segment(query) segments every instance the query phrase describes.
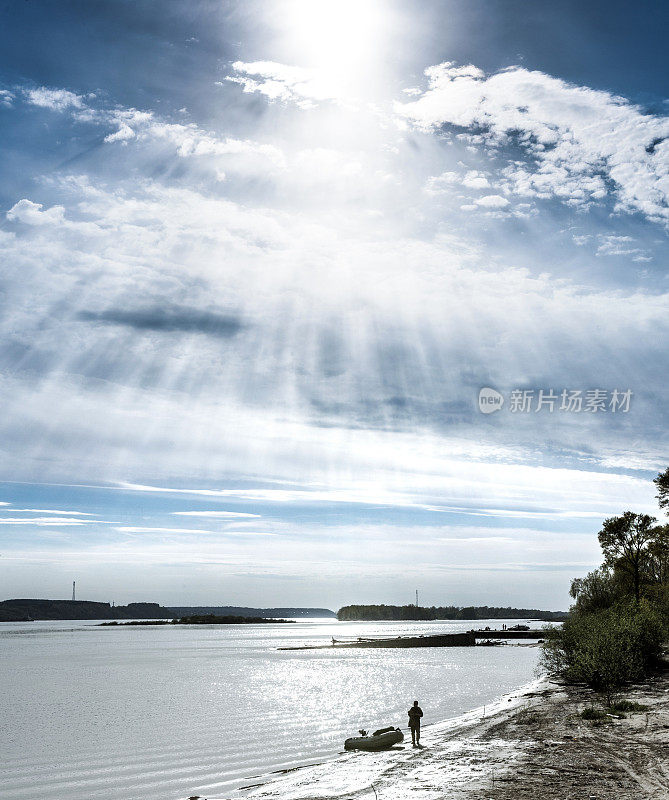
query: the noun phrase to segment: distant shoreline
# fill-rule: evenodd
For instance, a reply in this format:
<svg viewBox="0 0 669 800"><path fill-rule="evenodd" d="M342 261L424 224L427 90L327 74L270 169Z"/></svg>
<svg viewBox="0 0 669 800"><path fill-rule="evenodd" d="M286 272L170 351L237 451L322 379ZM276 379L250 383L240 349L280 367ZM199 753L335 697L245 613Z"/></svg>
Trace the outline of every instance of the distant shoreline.
<svg viewBox="0 0 669 800"><path fill-rule="evenodd" d="M327 608L307 607L280 607L264 608L229 606L176 606L164 607L157 603L149 602L130 603L124 606L92 601L38 599L24 598L0 601L0 622L15 622L69 620L171 620L185 617L206 615L266 618L297 618L302 619L325 618L349 622L422 622L520 619L550 622L562 621L568 617L567 612L546 611L508 607L470 606L466 607L448 606L431 607L378 605L344 605L337 613Z"/></svg>
<svg viewBox="0 0 669 800"><path fill-rule="evenodd" d="M99 623L98 626L152 626L175 625L228 625L251 624L269 624L273 623L294 624L295 620L279 619L268 617L220 616L211 615L198 615L194 616L170 620L133 620L120 622L115 620Z"/></svg>
<svg viewBox="0 0 669 800"><path fill-rule="evenodd" d="M568 612L560 611L546 611L538 609L507 607L473 606L439 606L423 607L416 605L408 605L398 606L379 604L377 605L348 605L338 609L337 616L338 621L365 621L369 622L386 621L404 622L409 621L470 621L500 619L534 619L546 622L564 621L568 616Z"/></svg>
<svg viewBox="0 0 669 800"><path fill-rule="evenodd" d="M165 607L149 602L131 603L123 606L91 601L36 599L11 599L0 602L0 622L17 622L71 620L166 620L201 615L232 616L264 618L336 618L336 613L326 608L294 607L259 608L230 606L185 606Z"/></svg>

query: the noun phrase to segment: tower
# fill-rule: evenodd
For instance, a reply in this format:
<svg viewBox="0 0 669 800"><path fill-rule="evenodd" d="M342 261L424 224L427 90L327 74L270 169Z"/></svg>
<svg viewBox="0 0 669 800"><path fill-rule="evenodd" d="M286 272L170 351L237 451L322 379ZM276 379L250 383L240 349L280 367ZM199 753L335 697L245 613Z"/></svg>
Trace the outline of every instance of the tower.
<svg viewBox="0 0 669 800"><path fill-rule="evenodd" d="M72 601L74 602L76 599L76 583L77 582L73 581L72 588Z"/></svg>
<svg viewBox="0 0 669 800"><path fill-rule="evenodd" d="M416 597L416 601L415 604L417 608L418 606L418 592L417 588L415 593Z"/></svg>

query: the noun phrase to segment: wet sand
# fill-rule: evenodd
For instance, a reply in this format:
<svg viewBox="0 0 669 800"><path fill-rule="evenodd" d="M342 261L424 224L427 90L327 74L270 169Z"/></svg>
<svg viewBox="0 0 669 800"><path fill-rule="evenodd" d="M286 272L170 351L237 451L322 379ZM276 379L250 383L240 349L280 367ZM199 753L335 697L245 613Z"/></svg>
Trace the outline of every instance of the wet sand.
<svg viewBox="0 0 669 800"><path fill-rule="evenodd" d="M235 796L266 800L364 800L443 800L457 798L464 800L578 800L616 800L669 800L669 671L624 693L623 697L650 706L650 710L600 724L581 719L575 715L592 702L593 694L584 688L561 686L544 678L484 710L478 709L454 720L423 728L422 749L412 749L410 741L383 753L350 753L326 763L289 773Z"/></svg>

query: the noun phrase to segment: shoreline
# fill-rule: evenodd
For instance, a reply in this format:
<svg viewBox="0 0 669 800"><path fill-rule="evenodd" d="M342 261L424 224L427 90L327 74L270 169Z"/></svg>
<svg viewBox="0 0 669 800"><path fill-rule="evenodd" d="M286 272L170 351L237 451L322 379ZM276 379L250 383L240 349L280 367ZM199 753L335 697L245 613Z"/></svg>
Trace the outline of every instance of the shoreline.
<svg viewBox="0 0 669 800"><path fill-rule="evenodd" d="M415 800L444 800L457 797L463 800L536 800L536 796L564 800L594 797L598 800L669 800L669 766L665 763L669 745L669 669L620 695L649 706L649 712L636 713L598 725L575 715L597 698L585 687L561 685L544 676L496 700L489 706L476 708L457 717L424 727L419 750L404 742L392 750L375 753L349 752L317 765L295 768L260 785L222 797L207 796L205 800L229 800L246 797L255 800L365 800L398 800L409 797Z"/></svg>

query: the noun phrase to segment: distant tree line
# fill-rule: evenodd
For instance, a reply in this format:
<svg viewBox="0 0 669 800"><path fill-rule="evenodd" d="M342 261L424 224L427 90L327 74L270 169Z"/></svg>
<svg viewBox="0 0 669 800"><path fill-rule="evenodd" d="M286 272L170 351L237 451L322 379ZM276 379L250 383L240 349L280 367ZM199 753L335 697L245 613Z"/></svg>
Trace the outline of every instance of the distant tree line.
<svg viewBox="0 0 669 800"><path fill-rule="evenodd" d="M414 605L394 606L393 605L350 605L342 607L336 614L339 621L362 621L449 620L514 619L537 619L547 621L559 621L566 618L566 612L554 612L535 609L527 609L507 607L474 606L466 607L455 606L421 607Z"/></svg>
<svg viewBox="0 0 669 800"><path fill-rule="evenodd" d="M234 615L225 615L221 616L209 614L207 615L196 615L170 620L159 619L145 620L133 620L124 622L112 621L100 623L101 627L118 626L145 626L168 625L194 625L198 624L203 625L257 624L282 623L289 624L294 623L294 620L279 619L264 617L253 617Z"/></svg>
<svg viewBox="0 0 669 800"><path fill-rule="evenodd" d="M162 607L158 603L146 602L129 603L125 606L99 602L40 599L12 599L0 602L0 622L36 620L144 619L169 620L182 617L207 615L273 618L296 617L335 617L334 612L328 609L316 608L256 608L229 606L186 607Z"/></svg>
<svg viewBox="0 0 669 800"><path fill-rule="evenodd" d="M643 679L659 662L664 642L669 638L669 524L661 524L652 516L626 511L622 515L604 520L598 538L604 559L601 566L584 577L572 580L570 593L574 601L569 617L560 629L546 630L543 660L548 669L569 681L584 683L605 694L610 704L613 693L623 685ZM669 468L655 478L660 509L669 509Z"/></svg>

